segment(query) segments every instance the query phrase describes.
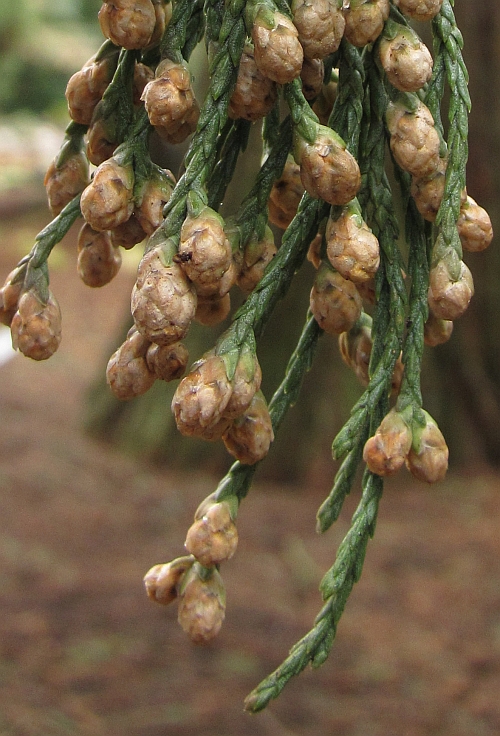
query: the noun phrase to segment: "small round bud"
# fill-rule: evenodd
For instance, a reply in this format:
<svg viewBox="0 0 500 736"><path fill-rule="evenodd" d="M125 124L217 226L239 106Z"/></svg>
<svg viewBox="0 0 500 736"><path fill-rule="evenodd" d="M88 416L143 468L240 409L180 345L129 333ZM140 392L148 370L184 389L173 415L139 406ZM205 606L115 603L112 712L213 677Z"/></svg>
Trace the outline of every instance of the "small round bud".
<svg viewBox="0 0 500 736"><path fill-rule="evenodd" d="M261 279L267 266L274 257L277 251L274 241L274 235L267 225L263 239L258 240L254 234L246 245L244 249L242 262L237 281L239 288L246 294L250 294Z"/></svg>
<svg viewBox="0 0 500 736"><path fill-rule="evenodd" d="M266 402L262 393L258 390L249 406L241 416L235 419L223 437L224 444L229 453L235 457L240 463L251 465L257 463L267 455L274 436L271 420Z"/></svg>
<svg viewBox="0 0 500 736"><path fill-rule="evenodd" d="M417 35L408 28L399 25L398 31L394 38L382 38L379 47L379 55L382 66L390 83L399 90L405 92L414 92L422 88L430 79L432 75L433 62L432 57L427 47L420 40Z"/></svg>
<svg viewBox="0 0 500 736"><path fill-rule="evenodd" d="M77 270L80 277L85 284L91 287L100 287L110 282L119 271L121 263L121 256L119 250L113 246L109 232L99 232L92 229L86 222L80 231L78 239L78 251Z"/></svg>
<svg viewBox="0 0 500 736"><path fill-rule="evenodd" d="M49 292L48 300L45 304L34 290L29 290L22 295L19 300L18 309L14 315L11 324L11 331L13 348L20 351L26 356L38 361L50 358L57 350L61 341L61 314L59 306L54 296Z"/></svg>
<svg viewBox="0 0 500 736"><path fill-rule="evenodd" d="M459 218L457 224L459 234L462 246L467 252L480 252L487 248L493 239L493 231L491 221L489 216L485 209L479 206L472 197L468 196L466 200L461 206Z"/></svg>
<svg viewBox="0 0 500 736"><path fill-rule="evenodd" d="M304 56L309 59L323 59L338 49L344 32L345 20L337 0L293 0L291 7L294 24L298 31L298 36L304 52Z"/></svg>
<svg viewBox="0 0 500 736"><path fill-rule="evenodd" d="M136 217L133 213L128 220L122 223L109 232L113 246L117 247L121 247L127 250L144 241L147 235Z"/></svg>
<svg viewBox="0 0 500 736"><path fill-rule="evenodd" d="M350 329L360 316L362 307L361 299L354 283L344 278L327 263L323 261L318 269L310 296L310 305L312 313L321 328L330 334L339 334Z"/></svg>
<svg viewBox="0 0 500 736"><path fill-rule="evenodd" d="M148 44L155 28L156 20L156 14L151 0L105 0L98 14L99 21L103 34L115 44L129 50L145 48Z"/></svg>
<svg viewBox="0 0 500 736"><path fill-rule="evenodd" d="M106 374L107 382L114 396L121 400L129 400L145 393L150 389L156 379L155 374L150 370L146 361L146 354L150 343L132 327L125 341L111 357L107 365Z"/></svg>
<svg viewBox="0 0 500 736"><path fill-rule="evenodd" d="M275 82L263 75L255 63L253 46L246 44L241 57L236 84L230 99L228 115L233 119L241 118L253 122L267 115L274 105L277 98L277 87Z"/></svg>
<svg viewBox="0 0 500 736"><path fill-rule="evenodd" d="M130 218L134 207L133 192L134 177L132 167L120 165L115 159L109 159L98 167L91 182L84 191L81 198L81 211L84 218L91 226L95 230L101 231L114 229Z"/></svg>
<svg viewBox="0 0 500 736"><path fill-rule="evenodd" d="M443 198L447 163L445 159L440 159L437 170L428 176L424 177L412 177L411 194L419 212L426 221L434 222Z"/></svg>
<svg viewBox="0 0 500 736"><path fill-rule="evenodd" d="M197 306L194 320L200 324L207 326L213 326L222 322L226 319L230 312L231 308L231 301L230 294L226 293L222 298L217 295L215 296L204 297L198 296L197 302Z"/></svg>
<svg viewBox="0 0 500 736"><path fill-rule="evenodd" d="M344 205L355 197L361 185L361 176L358 164L353 156L347 150L344 142L331 129L318 125L318 131L314 143L310 144L301 138L297 140L297 153L300 163L300 173L302 184L311 197L320 198L333 205Z"/></svg>
<svg viewBox="0 0 500 736"><path fill-rule="evenodd" d="M474 293L474 286L471 272L464 262L460 261L460 274L458 279L453 279L449 271L447 264L443 259L430 269L428 300L430 308L435 317L445 320L454 320L459 318L466 310Z"/></svg>
<svg viewBox="0 0 500 736"><path fill-rule="evenodd" d="M188 531L185 546L188 552L194 556L201 565L208 567L220 564L232 558L237 548L238 538L237 528L231 517L229 506L226 502L216 503L209 507L201 518L196 519Z"/></svg>
<svg viewBox="0 0 500 736"><path fill-rule="evenodd" d="M389 104L387 114L387 121L390 134L390 147L396 161L400 167L416 177L426 177L438 171L440 166L440 141L439 136L434 126L434 120L428 108L421 101L415 111L410 111L400 104Z"/></svg>
<svg viewBox="0 0 500 736"><path fill-rule="evenodd" d="M362 47L376 40L382 32L385 22L389 16L390 6L389 0L350 0L346 7L344 3L344 15L346 24L344 34L346 39L352 44L357 47Z"/></svg>
<svg viewBox="0 0 500 736"><path fill-rule="evenodd" d="M433 313L431 312L424 326L424 341L426 345L433 347L445 343L450 339L453 329L453 322L450 320L446 320L435 317Z"/></svg>
<svg viewBox="0 0 500 736"><path fill-rule="evenodd" d="M435 17L441 9L442 4L442 0L394 0L394 4L399 8L401 12L415 20L423 22L428 21Z"/></svg>
<svg viewBox="0 0 500 736"><path fill-rule="evenodd" d="M74 197L85 189L89 182L89 168L87 159L83 151L76 151L68 156L64 157L63 161L58 165L58 157L51 163L45 175L44 181L50 210L53 216L57 216L62 210Z"/></svg>
<svg viewBox="0 0 500 736"><path fill-rule="evenodd" d="M184 556L167 563L155 565L148 571L144 578L144 583L148 597L152 600L163 605L167 605L177 598L178 590L184 575L191 567L195 561L192 556Z"/></svg>
<svg viewBox="0 0 500 736"><path fill-rule="evenodd" d="M6 326L10 326L13 318L18 308L18 303L23 291L24 282L24 278L15 279L19 276L19 269L17 268L9 273L0 291L0 322Z"/></svg>
<svg viewBox="0 0 500 736"><path fill-rule="evenodd" d="M221 576L215 568L208 579L201 579L195 563L182 579L179 591L179 600L178 619L179 623L192 642L199 644L207 643L215 637L219 632L225 616L225 591Z"/></svg>
<svg viewBox="0 0 500 736"><path fill-rule="evenodd" d="M304 191L300 176L300 168L290 155L285 164L281 177L274 182L270 195L268 204L269 210L269 221L273 224L282 229L286 229L296 214L299 203Z"/></svg>
<svg viewBox="0 0 500 736"><path fill-rule="evenodd" d="M257 12L252 29L252 40L254 44L254 53L255 63L263 75L280 84L285 84L292 81L300 75L304 56L302 47L298 39L298 32L291 20L281 13L276 11L272 15L262 4Z"/></svg>
<svg viewBox="0 0 500 736"><path fill-rule="evenodd" d="M199 108L194 95L191 84L191 74L186 64L177 64L166 58L157 66L155 78L145 86L142 96L150 121L162 138L173 144L182 142L195 130L199 115Z"/></svg>
<svg viewBox="0 0 500 736"><path fill-rule="evenodd" d="M363 453L363 458L370 471L381 476L393 475L402 467L411 448L412 434L409 427L400 413L393 408L384 418L373 436L366 442Z"/></svg>
<svg viewBox="0 0 500 736"><path fill-rule="evenodd" d="M418 479L428 483L434 483L444 478L447 472L449 451L444 438L433 418L424 410L426 421L425 427L414 430L414 435L411 449L406 459L407 469Z"/></svg>
<svg viewBox="0 0 500 736"><path fill-rule="evenodd" d="M352 208L345 207L337 220L329 219L326 230L327 248L327 256L332 266L344 277L356 283L370 281L378 269L380 261L378 240L364 221Z"/></svg>
<svg viewBox="0 0 500 736"><path fill-rule="evenodd" d="M181 378L185 371L189 357L187 348L182 343L178 342L170 345L158 345L152 342L147 349L146 360L149 370L154 373L157 379L169 382L176 379Z"/></svg>
<svg viewBox="0 0 500 736"><path fill-rule="evenodd" d="M180 266L176 262L166 265L161 246L156 246L144 255L139 266L137 279L132 291L131 302L131 309L137 329L150 341L164 346L177 342L185 336L196 311L196 296L194 288Z"/></svg>
<svg viewBox="0 0 500 736"><path fill-rule="evenodd" d="M301 77L303 93L306 100L310 101L315 99L320 93L323 87L324 71L324 65L322 61L318 59L309 59L305 58L303 64L300 77Z"/></svg>

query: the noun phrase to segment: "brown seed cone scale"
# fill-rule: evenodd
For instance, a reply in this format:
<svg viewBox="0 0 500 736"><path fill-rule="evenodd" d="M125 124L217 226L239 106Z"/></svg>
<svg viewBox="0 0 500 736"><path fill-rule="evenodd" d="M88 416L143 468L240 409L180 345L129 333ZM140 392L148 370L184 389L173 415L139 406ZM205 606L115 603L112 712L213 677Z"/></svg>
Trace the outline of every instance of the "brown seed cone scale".
<svg viewBox="0 0 500 736"><path fill-rule="evenodd" d="M201 580L193 566L183 578L179 592L178 622L193 643L200 644L209 643L219 632L225 616L225 591L221 576L215 568L209 580Z"/></svg>
<svg viewBox="0 0 500 736"><path fill-rule="evenodd" d="M324 65L322 61L318 59L309 59L305 58L300 75L302 84L303 93L306 100L310 101L315 99L320 93L323 87L324 71Z"/></svg>
<svg viewBox="0 0 500 736"><path fill-rule="evenodd" d="M353 216L345 209L337 220L329 219L326 230L327 248L327 256L332 266L344 277L356 283L365 282L371 280L378 269L380 261L378 240L361 217Z"/></svg>
<svg viewBox="0 0 500 736"><path fill-rule="evenodd" d="M144 89L142 96L150 121L161 137L173 144L182 142L195 130L199 115L199 108L194 95L191 84L191 74L186 64L176 64L167 58L157 66L155 79L148 83Z"/></svg>
<svg viewBox="0 0 500 736"><path fill-rule="evenodd" d="M415 20L423 22L428 21L435 17L440 10L442 5L442 0L394 0L394 4L399 8L401 12Z"/></svg>
<svg viewBox="0 0 500 736"><path fill-rule="evenodd" d="M45 175L44 182L48 199L49 208L53 216L57 216L62 210L74 197L85 189L89 182L89 171L88 162L83 152L79 152L68 157L61 166L57 167L55 159L50 165Z"/></svg>
<svg viewBox="0 0 500 736"><path fill-rule="evenodd" d="M251 465L261 461L267 455L274 436L271 420L265 399L260 391L255 394L250 405L242 415L235 419L223 437L224 444L229 453L235 457L240 463Z"/></svg>
<svg viewBox="0 0 500 736"><path fill-rule="evenodd" d="M431 312L424 326L424 341L427 346L434 347L445 343L450 339L453 329L453 322L450 320L445 320L435 317Z"/></svg>
<svg viewBox="0 0 500 736"><path fill-rule="evenodd" d="M357 47L362 47L376 40L382 32L385 22L389 16L390 6L389 0L351 0L350 4L344 9L345 25L344 35L348 42Z"/></svg>
<svg viewBox="0 0 500 736"><path fill-rule="evenodd" d="M301 181L300 174L300 168L290 156L287 161L283 170L281 177L274 182L270 195L268 203L269 211L269 221L273 224L282 229L286 229L295 215L301 198L304 192L304 188Z"/></svg>
<svg viewBox="0 0 500 736"><path fill-rule="evenodd" d="M107 365L106 374L107 382L114 396L121 400L129 400L145 393L150 389L156 379L155 375L149 368L146 361L146 353L150 343L132 327L124 342L111 357Z"/></svg>
<svg viewBox="0 0 500 736"><path fill-rule="evenodd" d="M134 208L133 193L133 172L130 168L121 166L113 159L109 159L100 165L96 171L93 179L81 195L81 211L84 218L91 226L95 230L101 231L114 229L130 218Z"/></svg>
<svg viewBox="0 0 500 736"><path fill-rule="evenodd" d="M452 279L445 261L439 261L430 271L428 298L429 307L436 318L447 320L454 320L459 318L466 310L474 293L474 286L471 272L462 260L460 267L460 276L457 281Z"/></svg>
<svg viewBox="0 0 500 736"><path fill-rule="evenodd" d="M446 172L446 159L440 159L437 171L426 177L412 177L411 194L414 200L418 210L424 219L430 222L434 222L441 204L444 192Z"/></svg>
<svg viewBox="0 0 500 736"><path fill-rule="evenodd" d="M310 296L310 305L312 313L321 328L330 334L338 334L350 330L360 315L362 307L361 299L354 283L344 278L323 261L318 270Z"/></svg>
<svg viewBox="0 0 500 736"><path fill-rule="evenodd" d="M206 206L197 217L188 216L184 222L181 229L178 255L179 263L188 277L195 285L197 293L203 296L221 295L221 279L233 263L231 245L225 234L222 217ZM229 282L227 291L233 285Z"/></svg>
<svg viewBox="0 0 500 736"><path fill-rule="evenodd" d="M201 565L208 567L220 564L232 558L236 550L238 542L238 535L236 526L231 517L228 503L222 502L212 505L201 518L197 519L188 530L185 546L188 552L194 556Z"/></svg>
<svg viewBox="0 0 500 736"><path fill-rule="evenodd" d="M393 39L384 38L380 41L379 50L380 61L390 83L397 89L404 92L414 92L422 88L431 78L433 66L432 57L428 49L416 36L405 29Z"/></svg>
<svg viewBox="0 0 500 736"><path fill-rule="evenodd" d="M105 0L98 14L99 21L103 34L115 44L129 50L145 48L150 40L156 25L156 13L151 0Z"/></svg>
<svg viewBox="0 0 500 736"><path fill-rule="evenodd" d="M92 229L86 222L80 231L78 239L78 251L77 270L80 277L85 284L91 287L101 287L110 282L119 271L121 264L121 255L119 251L113 244L109 232L99 232Z"/></svg>
<svg viewBox="0 0 500 736"><path fill-rule="evenodd" d="M425 177L437 172L440 166L440 142L438 134L434 126L434 121L429 109L420 102L415 112L410 112L400 105L390 104L387 113L387 122L391 136L390 141L391 150L399 166L416 177Z"/></svg>
<svg viewBox="0 0 500 736"><path fill-rule="evenodd" d="M419 480L429 483L433 483L437 482L445 477L448 467L448 460L449 452L444 437L433 419L426 413L427 420L425 428L421 432L418 450L412 447L407 457L406 462L408 470Z"/></svg>
<svg viewBox="0 0 500 736"><path fill-rule="evenodd" d="M335 0L293 0L291 7L294 24L298 30L299 40L301 44L306 58L311 59L323 59L338 49L344 32L345 20L342 11Z"/></svg>
<svg viewBox="0 0 500 736"><path fill-rule="evenodd" d="M253 47L247 43L241 57L236 84L230 99L228 114L230 118L235 119L241 118L252 122L262 118L270 112L277 98L277 87L275 82L263 75L255 63Z"/></svg>
<svg viewBox="0 0 500 736"><path fill-rule="evenodd" d="M457 224L459 234L462 246L467 252L481 252L489 246L493 238L493 232L491 220L486 210L478 205L472 197L468 196L466 201L462 203L459 218Z"/></svg>
<svg viewBox="0 0 500 736"><path fill-rule="evenodd" d="M98 62L89 62L80 70L71 76L67 85L65 95L67 100L69 113L73 121L85 125L90 125L95 108L102 97L113 75L113 66L108 58Z"/></svg>
<svg viewBox="0 0 500 736"><path fill-rule="evenodd" d="M144 583L148 597L152 600L163 605L167 605L177 598L178 590L184 575L190 568L194 562L194 558L190 556L185 556L176 559L168 563L154 565L146 574L144 578Z"/></svg>
<svg viewBox="0 0 500 736"><path fill-rule="evenodd" d="M251 35L254 46L254 53L255 63L263 75L280 84L285 84L292 81L300 75L304 56L302 47L298 39L298 32L291 20L279 12L274 12L274 25L270 25L259 10L254 22Z"/></svg>
<svg viewBox="0 0 500 736"><path fill-rule="evenodd" d="M393 408L383 419L375 434L366 442L363 453L363 458L370 471L381 476L387 476L395 474L403 465L411 447L412 435L408 426L399 413Z"/></svg>
<svg viewBox="0 0 500 736"><path fill-rule="evenodd" d="M24 280L22 277L19 281L12 283L18 272L16 268L9 273L3 285L0 290L0 322L9 327L16 312L17 312L19 300L22 294Z"/></svg>
<svg viewBox="0 0 500 736"><path fill-rule="evenodd" d="M171 345L158 345L152 342L147 349L146 360L149 370L155 374L156 378L167 382L181 378L185 371L188 361L189 356L187 348L182 343L178 342Z"/></svg>
<svg viewBox="0 0 500 736"><path fill-rule="evenodd" d="M144 255L139 266L137 279L132 291L131 308L135 323L139 332L152 342L162 345L167 345L177 342L185 336L196 311L196 296L194 288L179 265L174 262L170 266L165 265L160 247L156 247Z"/></svg>
<svg viewBox="0 0 500 736"><path fill-rule="evenodd" d="M34 291L26 291L19 299L18 309L14 315L11 324L12 342L14 349L18 350L26 356L38 361L50 358L57 350L61 341L61 314L59 306L54 296L49 291L49 298L45 305Z"/></svg>
<svg viewBox="0 0 500 736"><path fill-rule="evenodd" d="M320 198L333 205L345 205L355 197L361 185L361 175L357 161L343 145L336 140L326 127L321 126L313 145L303 141L300 146L300 174L302 183L309 195L315 198Z"/></svg>

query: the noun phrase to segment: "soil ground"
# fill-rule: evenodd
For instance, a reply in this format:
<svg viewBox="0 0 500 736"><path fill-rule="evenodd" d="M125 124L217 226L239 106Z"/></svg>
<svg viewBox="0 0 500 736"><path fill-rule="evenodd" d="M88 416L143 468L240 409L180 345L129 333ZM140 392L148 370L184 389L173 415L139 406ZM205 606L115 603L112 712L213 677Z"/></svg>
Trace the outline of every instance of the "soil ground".
<svg viewBox="0 0 500 736"><path fill-rule="evenodd" d="M484 467L451 476L437 488L415 484L405 473L386 487L374 540L369 545L364 572L347 605L330 658L319 671L305 671L264 713L251 717L242 711L243 697L286 656L290 646L308 630L322 604L317 589L322 573L331 565L360 493L355 489L335 527L321 538L315 534L315 514L332 481L327 477L300 488L270 486L257 482L242 506L238 520L240 543L236 556L222 570L227 590L227 617L220 635L211 645L199 649L188 642L176 622L176 608L156 606L145 597L141 578L151 565L182 554L185 531L200 500L213 490L216 480L197 471L180 474L138 462L86 436L81 427L82 405L125 312L133 274L125 269L112 284L96 292L79 284L74 268L74 236L54 256L52 287L64 310L64 337L59 352L48 363L36 364L18 355L0 369L0 736L350 736L496 736L500 731L500 478ZM0 259L4 275L30 247L36 223L3 223L0 234L10 248Z"/></svg>

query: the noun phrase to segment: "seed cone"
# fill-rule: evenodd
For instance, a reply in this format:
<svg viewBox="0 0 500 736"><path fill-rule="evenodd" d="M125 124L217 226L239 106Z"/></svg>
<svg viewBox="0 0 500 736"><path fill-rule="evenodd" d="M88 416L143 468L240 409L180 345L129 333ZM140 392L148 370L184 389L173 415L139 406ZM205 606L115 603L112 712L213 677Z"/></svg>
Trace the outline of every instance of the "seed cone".
<svg viewBox="0 0 500 736"><path fill-rule="evenodd" d="M251 465L261 460L267 455L274 436L271 420L265 399L262 393L258 391L253 398L251 404L242 415L235 419L223 437L224 444L229 453L242 463Z"/></svg>
<svg viewBox="0 0 500 736"><path fill-rule="evenodd" d="M58 166L56 157L47 170L44 180L50 210L53 216L57 216L68 203L78 194L84 190L89 183L89 169L87 159L83 151L79 151L65 158L63 162Z"/></svg>
<svg viewBox="0 0 500 736"><path fill-rule="evenodd" d="M429 110L423 103L419 103L417 109L413 112L406 109L403 105L391 103L388 108L387 115L387 122L391 136L390 141L390 147L395 159L400 167L416 177L424 177L429 176L437 172L440 166L440 142L438 134L434 126L434 120Z"/></svg>
<svg viewBox="0 0 500 736"><path fill-rule="evenodd" d="M354 214L351 208L346 206L337 220L329 219L326 232L328 258L332 266L344 277L356 283L370 281L378 269L380 261L378 240L364 221L360 215Z"/></svg>
<svg viewBox="0 0 500 736"><path fill-rule="evenodd" d="M117 247L121 247L127 250L144 241L147 235L134 214L132 214L128 220L122 223L109 232L113 246Z"/></svg>
<svg viewBox="0 0 500 736"><path fill-rule="evenodd" d="M441 259L430 271L428 299L430 309L436 318L447 320L454 320L459 318L466 310L474 293L472 274L464 262L460 262L460 274L458 279L454 280L451 275L445 261Z"/></svg>
<svg viewBox="0 0 500 736"><path fill-rule="evenodd" d="M471 252L480 252L487 248L493 239L493 231L491 221L489 216L485 209L479 206L472 197L468 196L466 201L462 203L459 218L457 224L460 239L464 250Z"/></svg>
<svg viewBox="0 0 500 736"><path fill-rule="evenodd" d="M253 352L244 349L240 354L234 375L231 382L232 388L232 392L224 412L224 417L234 419L242 415L250 405L253 398L260 387L262 379L262 372L257 358Z"/></svg>
<svg viewBox="0 0 500 736"><path fill-rule="evenodd" d="M144 578L144 583L148 597L155 602L165 605L167 605L177 598L179 586L185 574L191 567L195 561L192 556L184 556L167 563L155 565L148 571Z"/></svg>
<svg viewBox="0 0 500 736"><path fill-rule="evenodd" d="M216 503L209 507L201 518L196 519L188 531L185 546L188 552L194 556L200 564L206 567L219 564L230 559L236 551L238 540L237 528L231 517L228 503Z"/></svg>
<svg viewBox="0 0 500 736"><path fill-rule="evenodd" d="M146 357L147 366L151 372L155 374L156 378L168 382L179 378L184 374L188 360L188 351L182 343L178 342L170 345L158 345L154 343L150 344L147 350Z"/></svg>
<svg viewBox="0 0 500 736"><path fill-rule="evenodd" d="M304 192L304 188L301 181L300 172L300 168L290 155L285 164L281 177L275 181L272 187L268 204L269 210L269 221L273 224L282 229L286 229L295 215L301 198Z"/></svg>
<svg viewBox="0 0 500 736"><path fill-rule="evenodd" d="M11 324L12 344L14 349L18 350L26 356L38 361L50 358L57 350L61 341L61 314L59 306L55 298L50 292L46 303L32 290L26 292L20 297L17 311L14 315Z"/></svg>
<svg viewBox="0 0 500 736"><path fill-rule="evenodd" d="M116 57L107 57L99 61L90 60L83 68L71 76L68 82L65 93L68 105L69 114L73 121L85 125L90 125L95 109L111 80L116 66Z"/></svg>
<svg viewBox="0 0 500 736"><path fill-rule="evenodd" d="M163 220L163 210L165 205L169 200L175 184L175 179L173 175L169 170L158 168L154 170L153 176L145 184L140 193L139 202L136 192L136 205L134 213L141 226L147 235L151 235L159 226Z"/></svg>
<svg viewBox="0 0 500 736"><path fill-rule="evenodd" d="M99 232L94 230L86 222L80 231L78 239L78 253L77 270L80 277L85 284L91 287L100 287L110 282L119 271L121 264L121 255L119 251L113 244L109 232Z"/></svg>
<svg viewBox="0 0 500 736"><path fill-rule="evenodd" d="M219 632L225 616L225 589L221 576L215 568L207 580L201 579L196 564L183 576L179 591L179 600L178 621L182 628L193 642L199 644L209 643Z"/></svg>
<svg viewBox="0 0 500 736"><path fill-rule="evenodd" d="M304 56L302 47L298 39L298 32L292 21L280 12L275 12L271 20L267 10L262 5L257 12L252 29L252 39L254 46L254 53L255 63L263 75L280 84L286 84L300 75Z"/></svg>
<svg viewBox="0 0 500 736"><path fill-rule="evenodd" d="M105 0L98 14L99 21L103 34L115 44L129 50L145 48L148 44L155 29L156 21L156 13L151 0Z"/></svg>
<svg viewBox="0 0 500 736"><path fill-rule="evenodd" d="M298 31L299 40L301 44L306 58L311 59L323 59L338 49L344 32L345 20L337 0L293 0L291 7L294 24Z"/></svg>
<svg viewBox="0 0 500 736"><path fill-rule="evenodd" d="M415 20L423 22L430 20L435 17L440 10L442 5L442 0L394 0L394 4L400 9L402 13L410 17Z"/></svg>
<svg viewBox="0 0 500 736"><path fill-rule="evenodd" d="M177 262L166 266L161 246L156 246L144 255L139 266L137 279L132 291L131 302L131 309L137 329L150 341L162 345L172 344L182 339L187 332L196 310L196 295L193 287Z"/></svg>
<svg viewBox="0 0 500 736"><path fill-rule="evenodd" d="M431 79L433 64L432 57L428 49L410 29L401 26L396 36L392 39L384 38L380 41L379 52L380 61L390 83L396 88L404 92L414 92L420 89Z"/></svg>
<svg viewBox="0 0 500 736"><path fill-rule="evenodd" d="M348 7L344 9L345 25L344 35L349 42L355 46L362 47L376 40L382 32L385 22L389 16L390 6L389 0L350 0Z"/></svg>
<svg viewBox="0 0 500 736"><path fill-rule="evenodd" d="M156 379L155 373L150 370L146 361L146 354L150 343L132 327L125 341L111 357L107 365L106 376L107 382L114 396L121 400L129 400L145 393L150 389Z"/></svg>
<svg viewBox="0 0 500 736"><path fill-rule="evenodd" d="M412 446L406 460L406 464L411 473L418 479L428 483L434 483L445 478L448 466L448 448L442 434L434 420L428 413L424 412L426 419L425 427L418 432L414 437Z"/></svg>
<svg viewBox="0 0 500 736"><path fill-rule="evenodd" d="M346 279L323 260L318 270L310 296L310 308L316 320L322 329L329 334L339 334L352 328L361 313L362 305L361 299L354 283Z"/></svg>
<svg viewBox="0 0 500 736"><path fill-rule="evenodd" d="M393 475L404 465L405 459L410 451L412 440L412 435L410 429L400 413L393 408L384 418L373 436L366 442L363 453L363 458L371 472L381 476Z"/></svg>
<svg viewBox="0 0 500 736"><path fill-rule="evenodd" d="M333 205L342 205L346 204L355 197L361 185L361 176L358 164L353 156L347 150L343 141L331 130L323 126L318 125L318 132L313 145L299 138L296 147L300 165L300 173L302 184L311 197L320 198Z"/></svg>
<svg viewBox="0 0 500 736"><path fill-rule="evenodd" d="M453 322L450 320L446 320L435 317L431 311L424 327L424 340L426 345L433 347L447 342L451 336L453 329Z"/></svg>
<svg viewBox="0 0 500 736"><path fill-rule="evenodd" d="M142 96L150 121L160 136L168 142L173 144L182 142L195 130L199 116L199 108L191 86L191 75L187 65L174 63L169 59L165 59L157 66L155 78L145 86Z"/></svg>
<svg viewBox="0 0 500 736"><path fill-rule="evenodd" d="M18 308L18 303L23 291L24 279L22 278L17 281L13 281L19 272L17 268L9 273L3 285L0 290L0 323L10 326L13 318Z"/></svg>
<svg viewBox="0 0 500 736"><path fill-rule="evenodd" d="M275 82L262 74L255 61L253 47L247 43L241 57L236 84L230 99L228 115L233 119L241 118L253 122L263 117L269 113L277 98L277 87Z"/></svg>
<svg viewBox="0 0 500 736"><path fill-rule="evenodd" d="M326 126L327 124L333 108L334 103L337 97L338 81L335 79L323 86L312 107L313 110L318 117L321 124Z"/></svg>
<svg viewBox="0 0 500 736"><path fill-rule="evenodd" d="M446 159L439 159L438 167L436 171L425 177L412 177L411 194L419 212L426 221L434 222L441 204L444 192L446 171L447 164Z"/></svg>
<svg viewBox="0 0 500 736"><path fill-rule="evenodd" d="M200 324L207 326L213 326L225 320L229 314L231 309L231 301L230 294L226 293L223 297L215 296L204 297L198 296L197 302L197 306L194 320Z"/></svg>
<svg viewBox="0 0 500 736"><path fill-rule="evenodd" d="M109 159L98 167L91 182L84 191L81 198L81 207L82 215L94 230L101 231L114 229L130 218L134 208L133 195L133 188L134 178L132 169L121 165L114 159Z"/></svg>
<svg viewBox="0 0 500 736"><path fill-rule="evenodd" d="M243 254L243 258L237 281L239 288L246 294L251 293L262 277L267 266L274 257L277 251L272 231L266 226L264 237L258 241L255 235L251 238L245 247Z"/></svg>
<svg viewBox="0 0 500 736"><path fill-rule="evenodd" d="M310 101L315 99L320 93L323 87L324 71L324 65L322 61L318 59L309 59L305 58L300 75L302 83L303 94L306 100Z"/></svg>

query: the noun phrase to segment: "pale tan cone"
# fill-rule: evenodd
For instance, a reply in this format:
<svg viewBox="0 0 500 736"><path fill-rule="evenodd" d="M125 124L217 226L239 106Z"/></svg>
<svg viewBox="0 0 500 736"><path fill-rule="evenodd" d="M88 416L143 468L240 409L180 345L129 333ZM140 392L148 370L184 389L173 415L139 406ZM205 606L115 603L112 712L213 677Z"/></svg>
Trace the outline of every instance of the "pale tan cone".
<svg viewBox="0 0 500 736"><path fill-rule="evenodd" d="M78 248L77 271L83 282L90 287L102 287L111 281L119 271L121 264L121 255L119 249L113 245L109 231L99 232L94 230L86 223L81 229L78 238Z"/></svg>
<svg viewBox="0 0 500 736"><path fill-rule="evenodd" d="M298 39L298 32L291 20L279 12L274 12L274 25L269 26L267 19L259 10L256 16L252 30L252 39L254 46L254 53L255 63L263 75L280 84L284 84L292 81L300 75L304 56L302 47Z"/></svg>
<svg viewBox="0 0 500 736"><path fill-rule="evenodd" d="M134 209L133 190L134 179L131 167L120 166L115 159L109 159L98 167L91 182L82 193L81 202L81 211L84 218L94 230L101 231L113 229L129 219Z"/></svg>
<svg viewBox="0 0 500 736"><path fill-rule="evenodd" d="M156 379L155 373L150 370L146 361L146 354L150 343L132 327L125 341L111 357L107 365L106 376L107 382L114 396L121 400L128 400L143 394L149 390Z"/></svg>
<svg viewBox="0 0 500 736"><path fill-rule="evenodd" d="M381 476L387 476L395 474L403 465L411 447L412 437L410 429L400 414L393 408L383 419L375 434L366 442L363 453L363 458L371 472Z"/></svg>
<svg viewBox="0 0 500 736"><path fill-rule="evenodd" d="M412 33L407 29L405 29L393 39L381 38L379 49L380 61L390 83L397 89L404 92L414 92L422 88L431 78L433 66L433 59L427 47Z"/></svg>
<svg viewBox="0 0 500 736"><path fill-rule="evenodd" d="M415 20L423 22L428 21L435 17L440 10L442 5L442 0L394 0L394 4L399 8L401 12Z"/></svg>
<svg viewBox="0 0 500 736"><path fill-rule="evenodd" d="M219 632L225 616L225 589L219 572L214 568L211 577L207 580L201 580L194 565L184 576L180 585L179 594L179 600L178 619L179 623L193 643L204 644L213 639Z"/></svg>
<svg viewBox="0 0 500 736"><path fill-rule="evenodd" d="M263 75L256 65L254 57L254 49L250 44L246 44L241 57L236 84L230 99L228 114L230 118L235 119L241 118L253 122L267 115L274 105L277 98L277 86L275 82Z"/></svg>
<svg viewBox="0 0 500 736"><path fill-rule="evenodd" d="M129 50L145 48L148 44L154 32L157 18L154 7L151 0L105 0L98 14L99 21L103 34L115 44Z"/></svg>
<svg viewBox="0 0 500 736"><path fill-rule="evenodd" d="M413 112L406 110L402 105L390 103L387 112L387 121L390 134L390 147L395 159L400 167L416 177L425 177L437 172L440 166L440 141L439 136L434 126L434 121L429 109L419 101L417 109Z"/></svg>
<svg viewBox="0 0 500 736"><path fill-rule="evenodd" d="M314 284L310 294L310 308L319 326L329 334L339 334L349 330L360 316L362 307L361 299L354 283L344 278L323 261L316 274Z"/></svg>
<svg viewBox="0 0 500 736"><path fill-rule="evenodd" d="M344 32L345 20L341 9L337 0L293 0L291 7L294 24L298 31L300 41L306 58L311 59L323 59L338 49Z"/></svg>
<svg viewBox="0 0 500 736"><path fill-rule="evenodd" d="M224 502L214 504L207 509L201 518L196 519L189 529L185 543L186 550L195 557L203 566L207 567L220 564L230 559L235 553L238 542L238 535L236 526L231 517L229 506Z"/></svg>
<svg viewBox="0 0 500 736"><path fill-rule="evenodd" d="M50 291L48 299L45 304L33 290L25 292L20 298L17 311L14 315L11 324L11 331L13 348L20 351L26 356L38 361L50 358L57 350L61 341L61 312L57 301Z"/></svg>
<svg viewBox="0 0 500 736"><path fill-rule="evenodd" d="M385 22L389 16L390 6L389 0L350 0L349 6L344 8L344 15L346 23L344 33L346 39L355 46L362 47L376 40L382 32Z"/></svg>
<svg viewBox="0 0 500 736"><path fill-rule="evenodd" d="M89 168L87 158L83 152L78 152L68 157L60 167L56 165L57 157L50 165L45 175L44 181L50 210L53 216L57 216L68 203L78 194L84 190L89 183Z"/></svg>
<svg viewBox="0 0 500 736"><path fill-rule="evenodd" d="M265 398L259 390L254 396L249 406L241 416L235 419L223 437L224 444L228 452L243 464L251 465L264 459L268 453L274 436L271 420Z"/></svg>

